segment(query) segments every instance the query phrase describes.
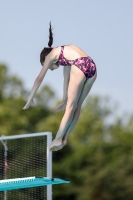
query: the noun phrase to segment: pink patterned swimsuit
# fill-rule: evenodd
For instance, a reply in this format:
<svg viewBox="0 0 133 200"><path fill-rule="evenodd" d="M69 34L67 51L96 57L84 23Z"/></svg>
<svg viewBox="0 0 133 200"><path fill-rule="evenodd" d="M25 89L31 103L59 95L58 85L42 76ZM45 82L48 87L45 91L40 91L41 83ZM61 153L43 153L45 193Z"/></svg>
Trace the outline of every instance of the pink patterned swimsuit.
<svg viewBox="0 0 133 200"><path fill-rule="evenodd" d="M61 46L61 50L59 58L57 62L58 65L66 66L70 66L74 65L76 66L83 72L87 79L93 77L96 71L96 66L94 62L89 56L87 57L81 57L74 60L68 60L64 57L63 53L64 49L64 46Z"/></svg>

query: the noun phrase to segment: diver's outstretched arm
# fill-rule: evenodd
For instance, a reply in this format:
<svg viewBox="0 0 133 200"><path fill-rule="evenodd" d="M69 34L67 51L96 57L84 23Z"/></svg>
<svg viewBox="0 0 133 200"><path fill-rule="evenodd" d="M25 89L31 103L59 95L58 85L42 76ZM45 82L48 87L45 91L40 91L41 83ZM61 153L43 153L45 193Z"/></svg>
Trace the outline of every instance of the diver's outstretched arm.
<svg viewBox="0 0 133 200"><path fill-rule="evenodd" d="M69 66L64 66L63 73L64 77L64 81L63 94L63 100L66 101L68 97L68 87L70 79L70 71L71 67Z"/></svg>
<svg viewBox="0 0 133 200"><path fill-rule="evenodd" d="M36 93L44 78L46 73L49 68L51 64L51 59L50 61L49 57L47 58L46 59L42 68L42 69L39 74L35 80L34 84L33 85L32 89L27 102L25 106L24 105L23 109L27 109L29 108L32 103L33 105L33 99Z"/></svg>
<svg viewBox="0 0 133 200"><path fill-rule="evenodd" d="M64 76L64 80L63 91L63 99L61 103L55 108L55 111L58 112L65 110L67 102L68 96L68 87L70 79L70 71L71 67L69 66L64 66L63 72Z"/></svg>

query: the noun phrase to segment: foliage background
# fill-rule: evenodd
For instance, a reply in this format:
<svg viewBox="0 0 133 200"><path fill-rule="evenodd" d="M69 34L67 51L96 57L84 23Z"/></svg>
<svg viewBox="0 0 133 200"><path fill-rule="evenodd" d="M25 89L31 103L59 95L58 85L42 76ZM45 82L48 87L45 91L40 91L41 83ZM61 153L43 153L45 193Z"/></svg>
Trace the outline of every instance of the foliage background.
<svg viewBox="0 0 133 200"><path fill-rule="evenodd" d="M133 150L133 115L122 115L117 118L115 104L109 97L93 96L88 96L82 108L81 116L77 125L69 137L68 145L60 151L53 153L53 177L58 177L68 179L70 179L71 183L66 185L57 185L53 186L53 200L64 200L68 199L75 200L125 200L133 200L133 194L132 186L133 180L133 156L132 158ZM60 100L56 98L53 90L49 86L45 86L41 89L38 92L35 99L35 106L27 110L22 110L22 108L25 104L29 91L26 90L21 79L9 73L8 67L4 64L0 64L0 135L9 135L29 133L47 131L51 131L55 137L59 125L64 112L54 114L54 108ZM2 165L1 163L0 168L1 170Z"/></svg>

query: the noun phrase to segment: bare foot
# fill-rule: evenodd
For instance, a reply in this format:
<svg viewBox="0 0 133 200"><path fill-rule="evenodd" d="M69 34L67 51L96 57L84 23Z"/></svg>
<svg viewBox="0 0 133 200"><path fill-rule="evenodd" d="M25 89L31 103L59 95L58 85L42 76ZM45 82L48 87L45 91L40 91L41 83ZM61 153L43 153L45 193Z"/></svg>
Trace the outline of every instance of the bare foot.
<svg viewBox="0 0 133 200"><path fill-rule="evenodd" d="M56 151L62 148L62 145L64 145L62 139L54 139L50 145L49 147L50 151Z"/></svg>
<svg viewBox="0 0 133 200"><path fill-rule="evenodd" d="M62 140L62 145L61 145L57 147L56 146L56 151L59 150L60 150L67 144L67 140L62 139L64 140Z"/></svg>

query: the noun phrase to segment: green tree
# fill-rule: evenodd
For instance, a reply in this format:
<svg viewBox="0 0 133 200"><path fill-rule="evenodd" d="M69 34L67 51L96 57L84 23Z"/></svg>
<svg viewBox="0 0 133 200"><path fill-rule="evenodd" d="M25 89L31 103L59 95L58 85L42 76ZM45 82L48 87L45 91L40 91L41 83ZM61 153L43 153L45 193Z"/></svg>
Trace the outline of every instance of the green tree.
<svg viewBox="0 0 133 200"><path fill-rule="evenodd" d="M125 119L119 119L115 121L112 121L112 124L107 124L107 118L114 117L113 110L110 110L110 104L106 104L106 100L99 97L91 97L86 103L86 104L82 110L81 116L79 122L70 136L68 145L62 151L58 152L54 152L53 159L53 172L54 176L57 176L70 179L71 183L68 185L54 186L54 200L58 199L87 200L126 200L124 199L132 200L133 198L132 181L133 183L133 172L132 168L133 162L132 154L133 150L133 123L132 116L130 117L128 122L124 123Z"/></svg>
<svg viewBox="0 0 133 200"><path fill-rule="evenodd" d="M4 65L0 65L0 122L1 134L4 135L10 135L24 133L37 132L36 128L35 128L37 123L43 118L43 119L47 117L47 116L51 114L50 106L52 101L54 102L54 92L48 86L42 87L42 88L38 93L36 97L35 106L27 110L22 110L22 109L26 102L28 95L29 92L25 89L21 80L15 76L10 75L8 71L8 68ZM46 98L41 98L44 97Z"/></svg>
<svg viewBox="0 0 133 200"><path fill-rule="evenodd" d="M68 199L75 200L126 200L124 199L133 200L133 194L132 186L133 180L133 159L132 155L133 151L133 116L126 116L116 117L115 112L116 109L108 99L104 97L95 96L93 97L89 96L82 109L80 118L76 126L70 135L68 141L68 145L60 151L53 153L53 177L68 179L70 180L70 184L58 185L53 186L53 199L64 200ZM27 110L22 110L29 92L25 89L21 80L16 77L10 75L6 66L4 65L0 65L0 126L2 135L12 135L30 132L51 131L54 137L56 135L63 113L55 113L53 109L57 100L52 89L46 86L39 90L35 99L35 106ZM17 157L17 151L15 163L19 161ZM25 148L30 149L30 146L25 145ZM33 167L37 167L37 162L35 162ZM3 167L0 164L0 173ZM41 153L41 147L40 149L40 155Z"/></svg>
<svg viewBox="0 0 133 200"><path fill-rule="evenodd" d="M35 99L35 106L30 108L27 110L21 110L25 104L28 97L29 92L24 87L22 81L18 77L10 75L8 69L5 65L0 65L0 127L1 135L11 135L38 132L37 125L43 117L44 122L48 116L52 114L52 104L54 104L55 95L51 88L47 86L42 87L38 92ZM44 137L40 139L35 138L33 144L33 138L31 144L30 140L14 140L12 143L12 140L7 142L8 149L7 158L9 167L7 170L7 178L12 178L28 176L32 176L36 175L41 176L43 175L46 176L46 164L45 157L42 156L46 154L46 138ZM27 200L28 198L33 199L40 199L45 191L39 187L40 188L34 188L30 190L7 191L8 199L12 199L16 200L20 199ZM4 150L3 146L0 141L0 179L3 179L4 175ZM0 192L0 199L4 199L4 194Z"/></svg>
<svg viewBox="0 0 133 200"><path fill-rule="evenodd" d="M127 123L125 123L124 117L116 119L115 112L116 108L111 105L107 98L93 97L89 97L86 103L82 109L81 115L78 124L70 135L68 145L60 151L53 153L53 176L58 177L70 179L71 183L68 185L61 185L53 186L53 196L55 200L65 199L84 200L90 199L103 200L115 200L119 199L124 200L127 196L129 200L133 197L132 187L132 183L133 179L131 175L132 173L132 167L133 161L132 157L133 145L132 146L133 138L133 123L132 116L128 118ZM56 135L63 113L55 114L48 116L44 123L43 119L37 124L39 131L46 130L50 130ZM113 121L109 124L108 121Z"/></svg>

